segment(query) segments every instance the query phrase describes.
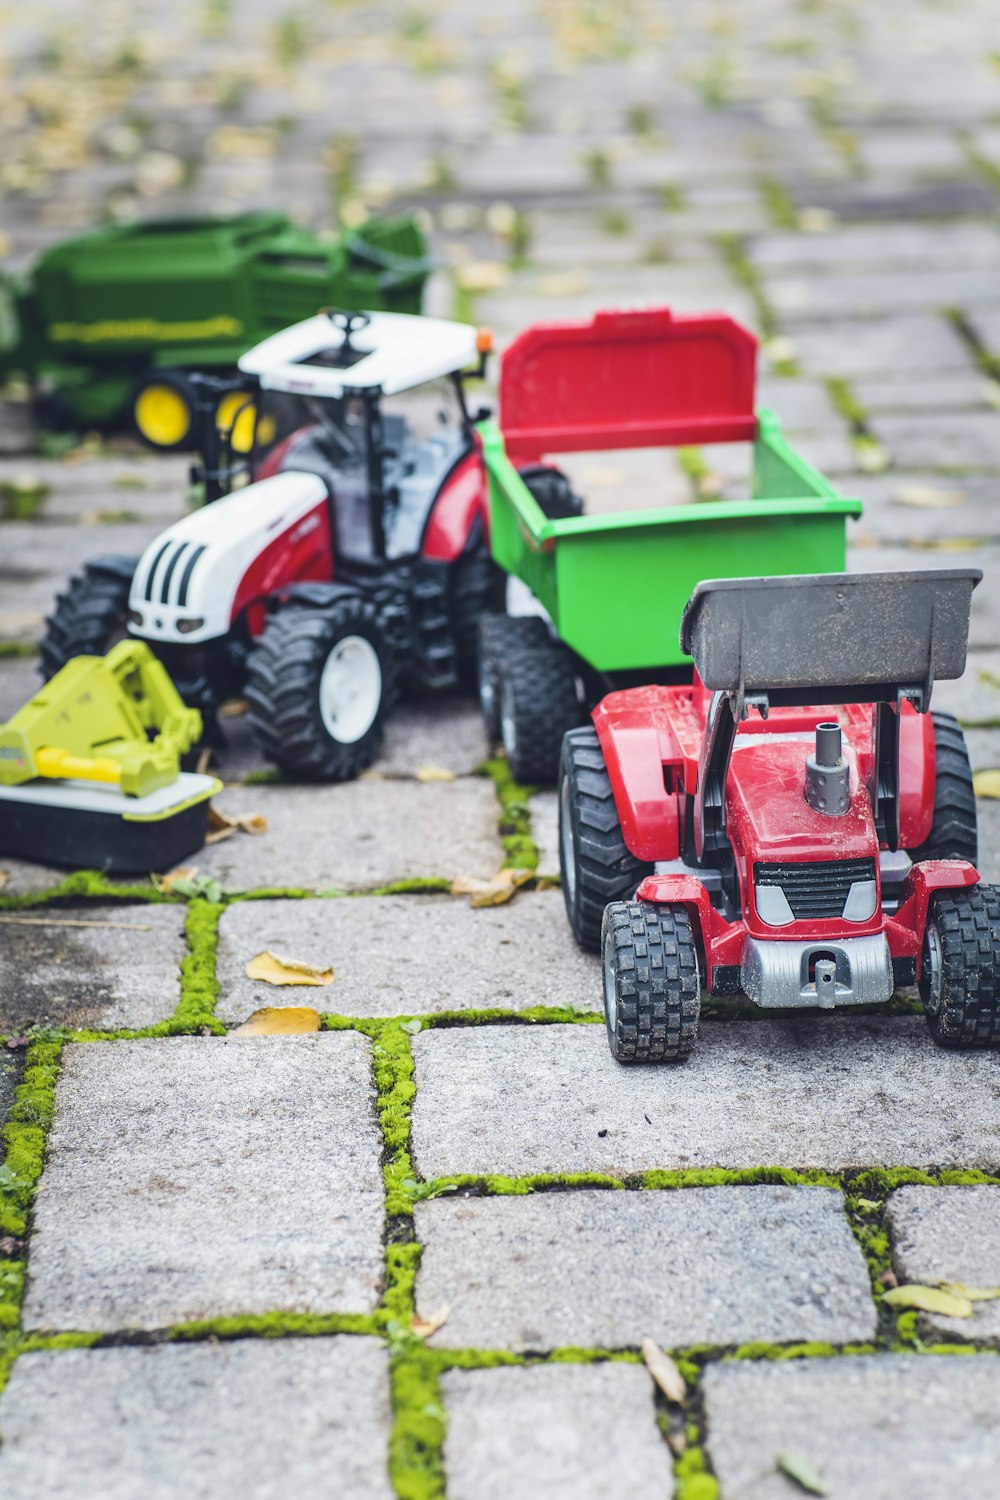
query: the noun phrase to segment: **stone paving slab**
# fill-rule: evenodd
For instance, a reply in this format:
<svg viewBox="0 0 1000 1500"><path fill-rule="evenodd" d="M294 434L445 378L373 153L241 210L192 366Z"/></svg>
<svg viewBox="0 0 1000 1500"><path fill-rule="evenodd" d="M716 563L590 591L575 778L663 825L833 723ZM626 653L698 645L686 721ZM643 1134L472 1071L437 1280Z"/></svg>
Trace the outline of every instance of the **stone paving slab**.
<svg viewBox="0 0 1000 1500"><path fill-rule="evenodd" d="M17 1087L20 1080L20 1054L13 1050L0 1046L0 1129L14 1101Z"/></svg>
<svg viewBox="0 0 1000 1500"><path fill-rule="evenodd" d="M594 1011L600 1004L599 959L577 949L566 922L560 892L524 892L507 905L473 910L463 898L408 896L315 900L242 902L228 908L221 920L217 971L221 990L217 1013L226 1021L241 1020L260 1006L311 1003L324 1010L352 1016L384 1016L496 1007L517 1011L534 1005L567 1006ZM275 987L245 978L246 963L264 948L335 969L335 985L319 991Z"/></svg>
<svg viewBox="0 0 1000 1500"><path fill-rule="evenodd" d="M684 1065L622 1067L611 1058L603 1025L483 1027L428 1032L414 1037L418 1091L413 1114L414 1157L419 1171L428 1178L455 1173L638 1172L652 1169L771 1164L840 1168L886 1164L964 1166L995 1170L1000 1161L1000 1057L992 1053L950 1052L934 1047L922 1017L834 1017L812 1014L798 1018L703 1022L697 1050ZM929 1100L962 1099L960 1111L928 1107Z"/></svg>
<svg viewBox="0 0 1000 1500"><path fill-rule="evenodd" d="M333 1474L339 1500L392 1500L386 1461L390 1413L386 1351L374 1339L339 1337L35 1352L18 1359L0 1403L0 1490L8 1500L173 1500L180 1495L196 1500L241 1496L249 1500L274 1500L283 1495L314 1497L329 1494Z"/></svg>
<svg viewBox="0 0 1000 1500"><path fill-rule="evenodd" d="M559 876L560 870L558 812L558 793L553 790L544 790L529 798L532 836L539 850L538 872L547 876Z"/></svg>
<svg viewBox="0 0 1000 1500"><path fill-rule="evenodd" d="M155 1329L183 1321L277 1310L300 1312L371 1312L381 1284L383 1199L370 1075L370 1043L354 1032L308 1036L231 1039L180 1038L71 1046L66 1052L38 1197L24 1316L28 1328Z"/></svg>
<svg viewBox="0 0 1000 1500"><path fill-rule="evenodd" d="M447 1371L442 1378L442 1392L448 1419L444 1451L449 1500L602 1500L607 1496L628 1494L634 1500L668 1500L674 1493L671 1455L656 1427L652 1384L645 1368L617 1363Z"/></svg>
<svg viewBox="0 0 1000 1500"><path fill-rule="evenodd" d="M1000 1393L1000 1360L897 1355L877 1355L801 1361L717 1364L710 1367L703 1380L709 1456L726 1500L787 1500L797 1487L774 1467L777 1453L794 1448L806 1454L828 1484L830 1495L858 1500L933 1500L992 1493L1000 1457L1000 1427L996 1416Z"/></svg>
<svg viewBox="0 0 1000 1500"><path fill-rule="evenodd" d="M896 470L877 476L853 476L846 487L864 504L864 514L849 523L848 537L853 548L864 542L904 547L924 556L924 561L915 556L912 567L928 566L926 558L931 557L933 566L947 566L947 546L950 539L968 548L977 543L995 542L1000 534L1000 523L996 511L996 481L985 475L952 475L926 470L903 472Z"/></svg>
<svg viewBox="0 0 1000 1500"><path fill-rule="evenodd" d="M32 1024L104 1029L145 1027L172 1016L180 999L180 964L186 950L184 936L185 913L183 907L134 906L88 907L58 912L0 913L0 937L5 961L0 968L0 1031L22 1031Z"/></svg>
<svg viewBox="0 0 1000 1500"><path fill-rule="evenodd" d="M842 1196L836 1190L785 1186L725 1186L647 1192L590 1190L538 1193L530 1196L442 1199L416 1207L417 1234L424 1247L417 1282L417 1310L425 1316L449 1303L450 1316L430 1341L436 1348L469 1346L534 1350L565 1346L635 1347L646 1334L665 1346L819 1339L839 1341L872 1337L876 1327L866 1266L845 1217Z"/></svg>
<svg viewBox="0 0 1000 1500"><path fill-rule="evenodd" d="M971 1287L990 1288L1000 1285L1000 1187L975 1185L937 1188L915 1186L900 1188L888 1198L887 1217L892 1236L894 1264L900 1281L925 1283L945 1280L962 1282ZM963 1342L971 1340L1000 1346L1000 1303L985 1301L973 1303L973 1316L968 1320L921 1313L921 1320L941 1336Z"/></svg>
<svg viewBox="0 0 1000 1500"><path fill-rule="evenodd" d="M337 784L228 786L216 804L230 816L247 813L265 815L269 826L265 835L239 835L199 852L195 861L202 872L217 876L228 890L287 887L321 890L364 888L400 880L433 877L450 879L461 874L487 877L498 871L504 856L496 831L499 809L491 780L472 777L448 783L423 783L386 780Z"/></svg>
<svg viewBox="0 0 1000 1500"><path fill-rule="evenodd" d="M30 700L43 684L38 669L37 657L10 657L0 659L0 724L10 718Z"/></svg>
<svg viewBox="0 0 1000 1500"><path fill-rule="evenodd" d="M970 356L954 329L941 318L932 314L907 314L890 318L854 319L841 315L834 324L799 323L794 330L794 345L797 358L806 374L853 377L897 374L901 370L910 370L914 377L954 369L968 372L972 367Z"/></svg>
<svg viewBox="0 0 1000 1500"><path fill-rule="evenodd" d="M114 536L114 527L138 518L169 524L187 513L190 458L138 452L76 461L40 458L32 454L0 459L0 484L30 479L49 488L37 513L46 526L57 521L89 526L86 542L90 549L80 554L84 558L110 549L101 537Z"/></svg>
<svg viewBox="0 0 1000 1500"><path fill-rule="evenodd" d="M897 415L879 415L872 423L875 434L889 449L900 467L910 469L932 466L942 469L983 469L995 471L1000 463L1000 411L956 411L952 412Z"/></svg>

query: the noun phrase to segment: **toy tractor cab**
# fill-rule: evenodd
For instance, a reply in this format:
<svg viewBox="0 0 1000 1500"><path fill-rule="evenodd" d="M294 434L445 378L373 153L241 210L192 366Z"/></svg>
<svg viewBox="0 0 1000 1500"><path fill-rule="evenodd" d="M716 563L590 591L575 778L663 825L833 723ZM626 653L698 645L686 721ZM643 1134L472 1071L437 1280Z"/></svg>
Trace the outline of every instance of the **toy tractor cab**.
<svg viewBox="0 0 1000 1500"><path fill-rule="evenodd" d="M207 392L204 409L223 413L229 428L206 448L205 472L213 502L171 526L138 559L98 558L60 596L41 649L47 675L80 652L102 653L123 630L147 642L169 670L186 702L200 709L209 726L221 701L244 693L250 704L249 723L268 757L291 775L338 780L352 776L374 759L399 676L428 688L448 687L473 675L479 614L502 607L504 578L488 553L485 478L463 387L466 375L481 375L490 340L471 326L398 313L320 313L267 339L239 360L240 380ZM240 466L248 467L250 482L225 494Z"/></svg>
<svg viewBox="0 0 1000 1500"><path fill-rule="evenodd" d="M839 1007L887 1001L896 986L918 983L932 1037L943 1046L985 1046L1000 1043L1000 891L978 883L975 804L961 730L949 716L928 713L933 679L959 677L964 670L971 593L981 573L962 571L723 580L699 584L684 613L680 640L697 668L692 688L642 688L609 694L594 712L594 727L566 735L560 794L562 865L567 911L579 941L602 950L606 1017L612 1052L621 1062L671 1060L687 1055L696 1041L701 994L744 995L762 1008Z"/></svg>

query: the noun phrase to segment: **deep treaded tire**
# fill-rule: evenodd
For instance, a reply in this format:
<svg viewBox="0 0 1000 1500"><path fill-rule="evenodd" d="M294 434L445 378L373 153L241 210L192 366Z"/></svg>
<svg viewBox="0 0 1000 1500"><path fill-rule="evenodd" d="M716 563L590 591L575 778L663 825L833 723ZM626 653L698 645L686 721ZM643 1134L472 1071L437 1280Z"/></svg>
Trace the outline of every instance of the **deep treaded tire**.
<svg viewBox="0 0 1000 1500"><path fill-rule="evenodd" d="M123 560L123 569L121 574L87 566L82 574L72 577L66 590L58 596L53 613L46 619L46 631L40 643L42 676L46 681L71 659L81 655L105 655L115 640L125 635L130 582L125 573L128 564Z"/></svg>
<svg viewBox="0 0 1000 1500"><path fill-rule="evenodd" d="M248 659L246 698L250 705L248 721L265 755L289 775L304 779L338 781L351 779L374 761L382 742L385 717L394 697L395 663L379 631L374 604L358 596L344 596L321 608L290 606L279 610L270 620ZM346 740L335 737L323 708L324 672L340 645L361 640L360 650L371 671L366 689L374 692L372 720L358 737ZM370 664L377 657L377 673Z"/></svg>
<svg viewBox="0 0 1000 1500"><path fill-rule="evenodd" d="M654 867L635 858L624 842L610 780L596 731L590 725L567 732L563 739L559 783L559 834L561 884L568 920L579 946L599 953L601 947L602 921L606 904L628 900Z"/></svg>
<svg viewBox="0 0 1000 1500"><path fill-rule="evenodd" d="M538 615L513 616L499 613L483 615L478 622L478 691L486 732L492 744L500 738L500 719L498 663L525 645L544 644L549 638L545 621Z"/></svg>
<svg viewBox="0 0 1000 1500"><path fill-rule="evenodd" d="M566 648L557 642L547 640L523 645L499 660L497 664L501 739L513 777L518 782L529 785L553 785L557 779L563 734L578 725L581 717L573 660Z"/></svg>
<svg viewBox="0 0 1000 1500"><path fill-rule="evenodd" d="M976 865L978 854L977 813L971 766L963 732L957 720L951 714L932 712L936 755L935 793L932 825L927 840L917 849L909 851L914 862L932 859L961 859Z"/></svg>
<svg viewBox="0 0 1000 1500"><path fill-rule="evenodd" d="M959 891L935 893L930 902L924 943L920 993L931 1034L938 1045L955 1048L983 1048L1000 1045L1000 888L980 885Z"/></svg>
<svg viewBox="0 0 1000 1500"><path fill-rule="evenodd" d="M466 552L452 565L450 584L451 610L459 679L466 690L476 687L479 658L479 624L484 618L495 617L503 609L507 577L494 561L485 543L481 541Z"/></svg>
<svg viewBox="0 0 1000 1500"><path fill-rule="evenodd" d="M701 989L696 945L687 911L681 906L630 901L613 903L605 910L603 936L605 1016L611 1053L621 1063L676 1061L688 1056L697 1042Z"/></svg>

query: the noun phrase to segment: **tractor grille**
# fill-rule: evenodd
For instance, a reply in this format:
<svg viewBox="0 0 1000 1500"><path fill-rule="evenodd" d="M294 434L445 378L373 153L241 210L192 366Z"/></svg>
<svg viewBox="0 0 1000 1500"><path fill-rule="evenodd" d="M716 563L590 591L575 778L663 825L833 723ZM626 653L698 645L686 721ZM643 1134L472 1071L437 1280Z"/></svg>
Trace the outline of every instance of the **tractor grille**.
<svg viewBox="0 0 1000 1500"><path fill-rule="evenodd" d="M788 863L773 863L755 862L754 879L757 886L780 886L796 920L834 918L841 917L852 883L875 880L875 861L869 858L847 860Z"/></svg>

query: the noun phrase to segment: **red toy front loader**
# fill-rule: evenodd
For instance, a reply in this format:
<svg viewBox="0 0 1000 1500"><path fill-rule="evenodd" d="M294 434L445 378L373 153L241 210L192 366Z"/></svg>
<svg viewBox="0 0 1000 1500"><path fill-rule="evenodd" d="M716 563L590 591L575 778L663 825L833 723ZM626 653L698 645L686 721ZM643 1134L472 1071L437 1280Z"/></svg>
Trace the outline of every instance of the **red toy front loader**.
<svg viewBox="0 0 1000 1500"><path fill-rule="evenodd" d="M951 717L928 713L933 680L959 677L964 670L971 594L982 573L957 571L722 580L699 584L684 612L680 640L697 667L692 687L645 687L609 694L593 713L594 726L565 736L560 785L561 866L567 913L578 941L603 953L605 1008L611 1051L622 1062L673 1060L687 1056L696 1042L701 994L744 995L763 1008L852 1006L887 1001L897 985L918 984L932 1037L946 1047L1000 1044L1000 890L978 883L974 793L961 730Z"/></svg>

